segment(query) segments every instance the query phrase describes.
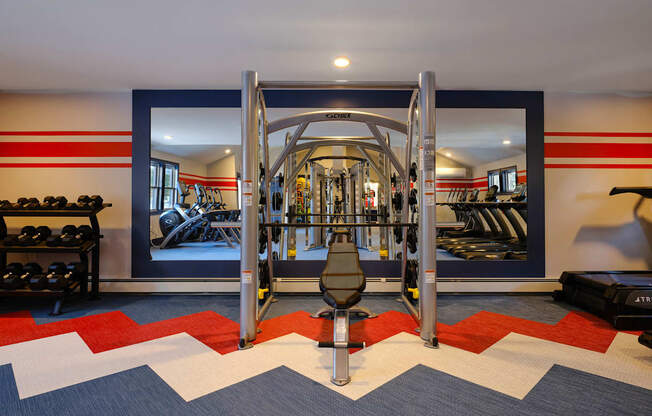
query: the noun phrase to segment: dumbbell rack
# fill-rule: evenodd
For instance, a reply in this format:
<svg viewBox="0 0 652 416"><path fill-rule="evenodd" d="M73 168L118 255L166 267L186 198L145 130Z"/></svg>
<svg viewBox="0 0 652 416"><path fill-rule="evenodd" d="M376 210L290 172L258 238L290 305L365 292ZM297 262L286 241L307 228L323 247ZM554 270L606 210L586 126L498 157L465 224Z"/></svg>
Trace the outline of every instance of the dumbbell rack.
<svg viewBox="0 0 652 416"><path fill-rule="evenodd" d="M88 217L93 233L93 238L84 242L80 246L65 247L61 246L51 247L42 242L33 246L5 246L3 241L0 241L0 271L7 266L7 253L77 253L80 257L80 262L85 265L88 272L83 280L78 284L62 290L53 290L33 291L28 288L13 290L0 290L0 297L7 296L51 296L56 298L51 315L60 315L62 303L74 295L74 290L79 286L79 296L83 298L88 295L88 283L90 278L91 286L90 299L99 299L99 278L100 240L103 236L100 231L99 223L96 215L105 208L113 206L109 203L105 203L100 207L93 209L10 209L0 210L0 234L6 234L7 229L4 217ZM91 256L89 263L89 252Z"/></svg>

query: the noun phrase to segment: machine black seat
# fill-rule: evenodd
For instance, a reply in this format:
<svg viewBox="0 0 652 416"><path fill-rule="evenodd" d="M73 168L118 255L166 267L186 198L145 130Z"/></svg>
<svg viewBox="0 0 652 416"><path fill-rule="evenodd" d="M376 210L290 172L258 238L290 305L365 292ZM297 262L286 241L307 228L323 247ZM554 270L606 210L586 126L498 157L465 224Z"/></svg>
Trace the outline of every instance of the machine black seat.
<svg viewBox="0 0 652 416"><path fill-rule="evenodd" d="M361 294L364 290L366 283L364 275L360 265L358 250L355 244L351 242L334 242L329 249L326 266L321 275L320 282L320 287L323 292L325 302L331 306L338 309L347 309L358 303L361 299Z"/></svg>

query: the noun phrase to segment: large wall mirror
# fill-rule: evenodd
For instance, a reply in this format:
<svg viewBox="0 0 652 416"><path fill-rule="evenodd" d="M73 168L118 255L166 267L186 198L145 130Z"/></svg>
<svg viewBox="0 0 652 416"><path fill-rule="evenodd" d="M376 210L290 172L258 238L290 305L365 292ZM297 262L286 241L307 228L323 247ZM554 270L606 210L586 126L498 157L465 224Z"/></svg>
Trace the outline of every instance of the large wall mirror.
<svg viewBox="0 0 652 416"><path fill-rule="evenodd" d="M239 91L218 92L198 91L160 92L134 91L134 277L237 277L240 254L239 236L241 140L240 124ZM541 93L441 91L437 97L437 221L440 227L437 254L440 276L463 277L543 277L543 143ZM290 156L280 170L284 178L275 177L269 197L277 201L271 219L280 222L396 222L407 209L412 221L418 221L415 206L398 203L404 193L419 192L414 183L408 190L394 180L395 172L385 154L349 145L345 146L311 147ZM405 122L409 97L402 92L374 100L373 92L352 92L344 99L322 92L312 99L303 92L275 91L267 100L269 121L320 108L347 108L370 112ZM276 274L288 277L318 276L327 255L328 228L280 227L272 242ZM391 228L370 227L358 228L354 236L365 271L372 275L399 275L402 235ZM344 137L363 141L371 135L363 124L345 122L311 123L299 140L308 144L317 138ZM280 154L292 130L280 130L269 135L269 150L272 163ZM382 131L399 160L405 161L405 135L390 130ZM299 100L292 100L292 94L300 94ZM413 162L418 152L413 149Z"/></svg>

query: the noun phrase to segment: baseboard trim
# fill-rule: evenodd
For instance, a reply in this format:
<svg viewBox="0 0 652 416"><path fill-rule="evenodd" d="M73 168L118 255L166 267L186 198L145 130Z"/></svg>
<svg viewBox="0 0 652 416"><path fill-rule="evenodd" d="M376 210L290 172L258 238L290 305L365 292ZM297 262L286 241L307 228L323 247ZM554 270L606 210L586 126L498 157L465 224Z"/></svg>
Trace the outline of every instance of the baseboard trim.
<svg viewBox="0 0 652 416"><path fill-rule="evenodd" d="M239 279L235 278L142 278L120 279L107 278L100 280L100 292L122 293L239 293ZM556 279L536 278L442 278L438 280L438 293L445 293L549 293L561 287ZM281 293L319 293L318 278L311 277L290 279L286 278L279 278L277 282L277 291ZM399 278L378 278L368 278L366 291L372 293L398 293L400 286Z"/></svg>

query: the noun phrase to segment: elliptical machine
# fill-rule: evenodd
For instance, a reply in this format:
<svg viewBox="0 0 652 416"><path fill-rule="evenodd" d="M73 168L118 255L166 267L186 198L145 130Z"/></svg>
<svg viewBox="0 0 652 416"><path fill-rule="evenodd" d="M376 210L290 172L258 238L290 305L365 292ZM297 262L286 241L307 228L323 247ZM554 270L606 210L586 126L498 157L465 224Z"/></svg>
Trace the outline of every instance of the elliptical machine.
<svg viewBox="0 0 652 416"><path fill-rule="evenodd" d="M201 184L195 184L194 188L197 198L196 202L191 206L185 203L185 199L190 193L189 188L183 181L177 181L177 190L179 194L179 202L175 203L173 209L164 212L159 218L159 226L163 237L156 238L151 240L152 246L162 249L171 247L185 241L196 239L200 237L204 228L208 226L210 211L206 211L205 192Z"/></svg>

